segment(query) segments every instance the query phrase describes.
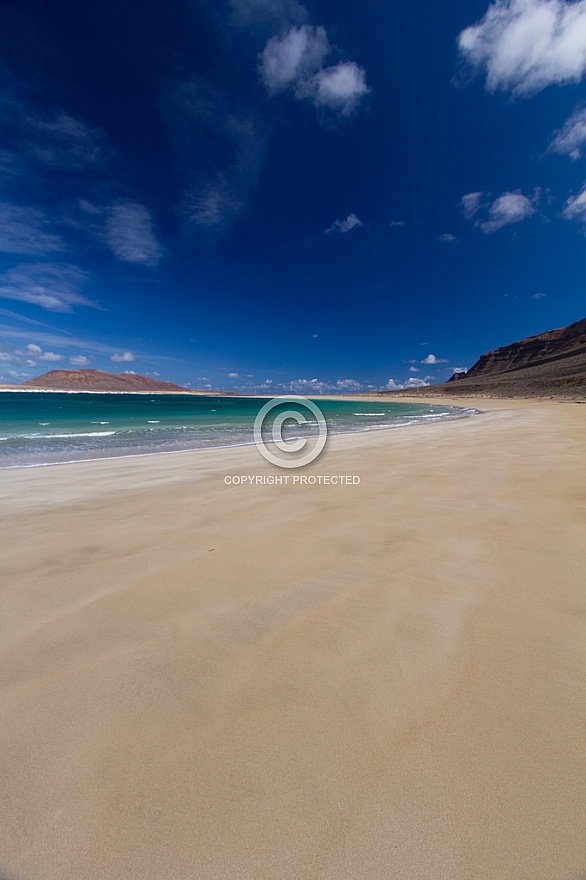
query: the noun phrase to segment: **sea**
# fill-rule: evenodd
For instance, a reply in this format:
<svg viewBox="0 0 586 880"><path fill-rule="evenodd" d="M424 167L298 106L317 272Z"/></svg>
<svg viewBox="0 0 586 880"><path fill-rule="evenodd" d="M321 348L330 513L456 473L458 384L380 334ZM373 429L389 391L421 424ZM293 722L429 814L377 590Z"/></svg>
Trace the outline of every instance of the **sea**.
<svg viewBox="0 0 586 880"><path fill-rule="evenodd" d="M30 467L77 461L252 444L254 422L267 397L166 394L21 391L0 391L0 468ZM338 400L317 398L313 400L324 415L329 435L376 430L464 417L473 414L474 410L462 407L370 400ZM284 423L283 440L314 435L318 425L311 413L300 403L299 413L307 417L306 423L298 425L292 419ZM277 406L269 419L280 411ZM281 407L291 409L290 403Z"/></svg>

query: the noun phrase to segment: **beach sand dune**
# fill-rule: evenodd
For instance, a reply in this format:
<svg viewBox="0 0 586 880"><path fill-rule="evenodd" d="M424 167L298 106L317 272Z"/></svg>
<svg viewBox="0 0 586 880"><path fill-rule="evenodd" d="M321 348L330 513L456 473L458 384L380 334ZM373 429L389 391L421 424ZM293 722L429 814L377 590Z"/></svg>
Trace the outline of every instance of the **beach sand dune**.
<svg viewBox="0 0 586 880"><path fill-rule="evenodd" d="M229 486L224 475L277 473L252 447L5 471L0 476L4 574L0 600L0 791L2 818L0 876L28 880L349 880L387 878L410 880L580 880L586 869L586 594L586 407L564 402L481 401L482 414L465 420L331 438L325 453L302 473L359 475L359 486Z"/></svg>

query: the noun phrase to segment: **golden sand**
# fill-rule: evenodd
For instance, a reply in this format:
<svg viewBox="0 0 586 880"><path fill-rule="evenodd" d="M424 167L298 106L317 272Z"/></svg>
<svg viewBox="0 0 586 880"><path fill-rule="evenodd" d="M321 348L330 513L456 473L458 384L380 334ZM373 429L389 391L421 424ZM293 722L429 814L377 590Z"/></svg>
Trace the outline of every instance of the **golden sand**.
<svg viewBox="0 0 586 880"><path fill-rule="evenodd" d="M224 475L278 473L251 447L0 472L4 577L0 598L0 795L1 801L0 876L25 880L272 880L581 880L586 872L586 407L569 402L480 401L481 415L466 420L332 438L325 452L304 474L358 474L355 486L226 486Z"/></svg>

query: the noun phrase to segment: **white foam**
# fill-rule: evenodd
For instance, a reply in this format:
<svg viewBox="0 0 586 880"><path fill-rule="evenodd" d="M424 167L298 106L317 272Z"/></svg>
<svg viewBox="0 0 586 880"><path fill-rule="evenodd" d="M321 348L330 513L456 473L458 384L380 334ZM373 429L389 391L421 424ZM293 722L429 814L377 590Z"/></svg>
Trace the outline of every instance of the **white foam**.
<svg viewBox="0 0 586 880"><path fill-rule="evenodd" d="M55 433L51 434L31 433L14 435L9 439L31 439L35 440L46 439L67 439L76 438L99 437L110 436L114 435L117 431L97 431L95 432Z"/></svg>

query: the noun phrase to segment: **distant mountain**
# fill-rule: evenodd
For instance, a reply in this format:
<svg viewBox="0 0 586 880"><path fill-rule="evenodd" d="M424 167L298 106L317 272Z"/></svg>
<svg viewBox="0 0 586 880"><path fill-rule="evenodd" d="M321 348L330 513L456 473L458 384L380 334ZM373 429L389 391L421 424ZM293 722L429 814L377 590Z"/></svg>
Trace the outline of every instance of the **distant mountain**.
<svg viewBox="0 0 586 880"><path fill-rule="evenodd" d="M582 397L586 395L586 318L576 323L515 342L484 354L479 359L467 373L454 374L448 382L408 391L418 391L422 394L466 395L483 394L507 397L524 396L545 396ZM396 392L403 395L408 392Z"/></svg>
<svg viewBox="0 0 586 880"><path fill-rule="evenodd" d="M179 392L186 393L187 389L172 383L159 381L149 377L129 373L115 374L95 369L80 369L76 370L56 369L40 376L26 381L20 387L54 390L77 391L119 391L138 392L142 391L175 393Z"/></svg>

